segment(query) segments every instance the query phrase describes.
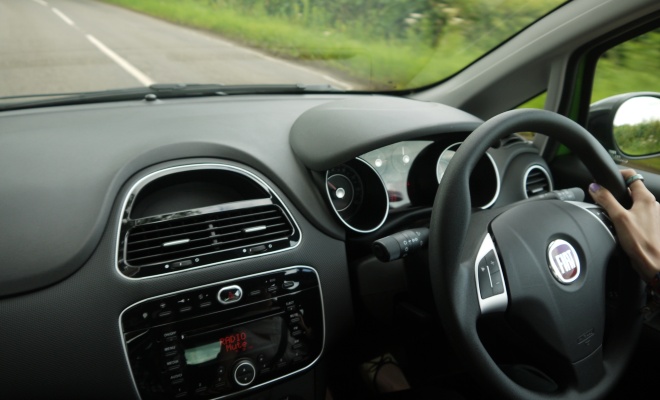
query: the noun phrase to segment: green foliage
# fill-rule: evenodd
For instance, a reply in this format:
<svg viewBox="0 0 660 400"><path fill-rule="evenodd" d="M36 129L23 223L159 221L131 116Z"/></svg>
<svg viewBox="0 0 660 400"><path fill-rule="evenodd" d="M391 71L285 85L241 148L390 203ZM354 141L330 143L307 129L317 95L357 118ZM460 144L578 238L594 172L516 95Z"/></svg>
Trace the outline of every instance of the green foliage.
<svg viewBox="0 0 660 400"><path fill-rule="evenodd" d="M660 92L660 80L658 80L658 72L660 68L660 28L618 45L602 55L597 64L591 101L592 103L611 96L619 94L640 91L653 91Z"/></svg>
<svg viewBox="0 0 660 400"><path fill-rule="evenodd" d="M658 78L658 70L660 66L660 29L656 29L612 48L603 54L599 60L596 69L591 100L594 102L615 95L632 92L643 91L651 91L660 92L660 82ZM626 125L615 127L614 134L617 144L622 151L631 156L640 156L654 154L660 152L660 121L651 121L635 125ZM633 168L660 173L660 157L655 157L650 159L629 161L628 165Z"/></svg>
<svg viewBox="0 0 660 400"><path fill-rule="evenodd" d="M614 136L618 146L625 154L633 156L640 156L652 154L660 152L660 120L648 121L632 125L622 125L614 127Z"/></svg>
<svg viewBox="0 0 660 400"><path fill-rule="evenodd" d="M441 80L457 72L501 42L562 2L563 0L432 0L105 0L178 23L217 32L231 39L266 50L278 56L307 61L322 61L321 67L329 67L343 72L370 89L400 89L424 86Z"/></svg>

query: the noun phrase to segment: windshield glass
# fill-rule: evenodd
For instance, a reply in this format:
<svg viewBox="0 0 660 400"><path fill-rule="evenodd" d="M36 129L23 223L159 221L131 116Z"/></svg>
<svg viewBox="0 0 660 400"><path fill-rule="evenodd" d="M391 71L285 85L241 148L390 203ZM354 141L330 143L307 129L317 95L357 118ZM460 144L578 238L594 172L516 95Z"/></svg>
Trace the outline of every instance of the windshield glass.
<svg viewBox="0 0 660 400"><path fill-rule="evenodd" d="M287 84L328 85L341 90L379 91L417 88L440 81L459 71L560 4L565 0L182 0L0 0L0 97L83 92L149 86L155 83L183 83L237 85Z"/></svg>

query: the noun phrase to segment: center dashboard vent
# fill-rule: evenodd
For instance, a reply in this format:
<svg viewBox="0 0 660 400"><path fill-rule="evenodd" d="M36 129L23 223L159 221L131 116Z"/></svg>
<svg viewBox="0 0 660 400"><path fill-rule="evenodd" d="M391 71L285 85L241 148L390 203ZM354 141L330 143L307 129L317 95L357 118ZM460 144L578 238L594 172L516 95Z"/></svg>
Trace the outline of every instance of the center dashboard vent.
<svg viewBox="0 0 660 400"><path fill-rule="evenodd" d="M552 190L552 183L549 175L546 169L538 165L535 165L528 169L527 173L525 174L524 185L526 197L529 198L546 193Z"/></svg>
<svg viewBox="0 0 660 400"><path fill-rule="evenodd" d="M300 234L296 224L280 200L264 182L244 171L218 165L216 170L209 171L213 166L203 165L204 169L178 169L170 175L157 178L149 183L133 189L135 201L127 203L124 214L132 215L122 221L118 254L118 264L120 272L129 277L138 278L158 275L230 261L246 257L261 255L293 248L300 240ZM193 205L199 206L195 208L179 209ZM153 215L155 211L167 212Z"/></svg>

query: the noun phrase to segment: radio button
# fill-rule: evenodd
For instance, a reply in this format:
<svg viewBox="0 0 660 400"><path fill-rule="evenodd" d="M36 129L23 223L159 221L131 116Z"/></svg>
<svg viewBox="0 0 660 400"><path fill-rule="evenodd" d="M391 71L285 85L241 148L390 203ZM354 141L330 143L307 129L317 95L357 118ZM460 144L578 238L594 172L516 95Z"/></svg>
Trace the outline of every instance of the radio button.
<svg viewBox="0 0 660 400"><path fill-rule="evenodd" d="M181 363L180 357L176 356L170 359L165 359L163 363L164 363L164 366L171 369L171 368L176 366L177 368L180 367Z"/></svg>
<svg viewBox="0 0 660 400"><path fill-rule="evenodd" d="M160 318L164 318L168 317L172 315L172 311L170 310L165 310L167 311L162 311L157 314L158 317Z"/></svg>
<svg viewBox="0 0 660 400"><path fill-rule="evenodd" d="M238 363L235 368L233 376L236 384L244 387L250 385L254 380L256 376L256 371L255 367L251 361L247 360L243 360Z"/></svg>
<svg viewBox="0 0 660 400"><path fill-rule="evenodd" d="M169 380L173 385L178 384L183 382L183 373L181 372L176 372L178 373L169 374L168 378Z"/></svg>
<svg viewBox="0 0 660 400"><path fill-rule="evenodd" d="M178 347L176 343L167 343L163 348L163 353L167 356L171 354L172 355L176 354Z"/></svg>
<svg viewBox="0 0 660 400"><path fill-rule="evenodd" d="M296 350L300 349L304 347L304 344L300 342L297 342L291 346L292 350Z"/></svg>
<svg viewBox="0 0 660 400"><path fill-rule="evenodd" d="M186 313L192 310L192 306L185 306L178 309L179 313Z"/></svg>
<svg viewBox="0 0 660 400"><path fill-rule="evenodd" d="M181 385L185 382L183 378L179 378L181 379L171 380L170 383L173 386L177 386Z"/></svg>
<svg viewBox="0 0 660 400"><path fill-rule="evenodd" d="M177 339L178 332L175 330L170 330L172 331L167 331L162 334L162 338L166 341L172 341Z"/></svg>

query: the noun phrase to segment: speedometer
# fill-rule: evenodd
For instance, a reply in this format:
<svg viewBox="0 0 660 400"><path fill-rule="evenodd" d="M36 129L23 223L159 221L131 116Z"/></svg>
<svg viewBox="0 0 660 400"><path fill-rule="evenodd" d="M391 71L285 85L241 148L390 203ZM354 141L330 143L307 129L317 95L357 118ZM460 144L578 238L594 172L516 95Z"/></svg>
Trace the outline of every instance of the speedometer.
<svg viewBox="0 0 660 400"><path fill-rule="evenodd" d="M489 153L485 153L476 164L471 174L469 183L470 189L471 200L473 207L484 209L493 205L499 196L500 186L499 172L497 166ZM440 155L436 164L436 180L440 183L449 164L462 142L449 145Z"/></svg>
<svg viewBox="0 0 660 400"><path fill-rule="evenodd" d="M449 146L443 151L438 159L436 166L436 178L438 183L440 183L448 165L451 160L456 152L461 143L456 143Z"/></svg>

